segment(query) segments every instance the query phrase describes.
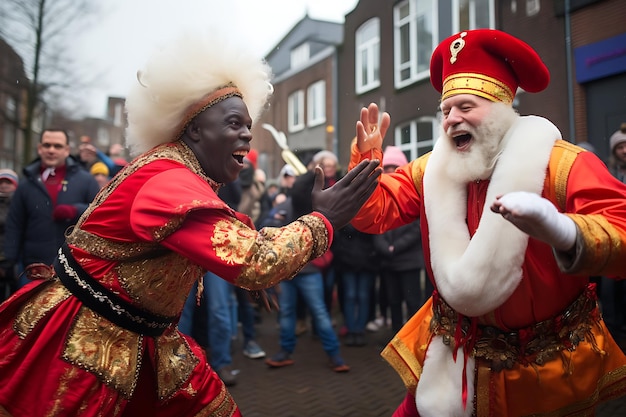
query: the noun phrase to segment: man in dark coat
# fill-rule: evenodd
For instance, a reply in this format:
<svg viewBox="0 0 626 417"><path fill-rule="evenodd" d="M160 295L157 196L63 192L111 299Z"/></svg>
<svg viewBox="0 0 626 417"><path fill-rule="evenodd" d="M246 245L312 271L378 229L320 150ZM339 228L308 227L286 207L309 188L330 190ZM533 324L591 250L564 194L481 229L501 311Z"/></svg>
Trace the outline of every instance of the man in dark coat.
<svg viewBox="0 0 626 417"><path fill-rule="evenodd" d="M70 148L67 134L63 130L52 129L43 131L37 150L39 157L23 169L23 177L13 197L6 222L5 249L6 258L20 267L24 267L34 263L52 264L59 248L63 242L67 228L75 224L77 220L94 198L100 188L93 176L83 168L70 154Z"/></svg>

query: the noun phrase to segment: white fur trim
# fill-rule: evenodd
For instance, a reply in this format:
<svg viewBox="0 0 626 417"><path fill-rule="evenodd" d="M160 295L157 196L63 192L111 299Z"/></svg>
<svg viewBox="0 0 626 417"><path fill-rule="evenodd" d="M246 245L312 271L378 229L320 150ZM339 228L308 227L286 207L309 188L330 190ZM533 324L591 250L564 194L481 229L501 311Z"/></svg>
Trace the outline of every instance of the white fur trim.
<svg viewBox="0 0 626 417"><path fill-rule="evenodd" d="M432 269L439 293L453 309L467 316L474 317L492 311L508 299L518 285L522 277L521 267L528 240L528 236L502 217L490 211L490 206L496 196L513 191L525 191L541 194L547 166L554 142L562 136L557 128L546 119L535 116L518 117L503 139L503 149L492 175L478 229L471 239L466 224L467 206L466 183L455 183L444 174L447 162L443 139L436 143L424 174L424 204L429 226L429 236Z"/></svg>
<svg viewBox="0 0 626 417"><path fill-rule="evenodd" d="M416 406L421 417L471 417L473 410L474 386L473 382L475 362L474 358L469 357L466 366L466 374L468 383L467 402L465 410L462 403L462 376L464 359L462 348L459 348L456 362L452 360L451 349L443 343L442 336L434 336L425 356L423 371L415 394Z"/></svg>

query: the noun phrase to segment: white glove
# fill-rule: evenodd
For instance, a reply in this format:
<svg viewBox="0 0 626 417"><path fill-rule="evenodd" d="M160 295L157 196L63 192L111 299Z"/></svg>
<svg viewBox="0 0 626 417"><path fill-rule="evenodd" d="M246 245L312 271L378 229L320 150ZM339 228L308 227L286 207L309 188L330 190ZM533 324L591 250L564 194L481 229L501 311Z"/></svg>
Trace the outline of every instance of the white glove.
<svg viewBox="0 0 626 417"><path fill-rule="evenodd" d="M576 240L577 228L573 220L567 216L559 212L550 201L533 193L520 191L509 193L497 198L491 206L492 211L500 214L522 231L532 237L542 241L561 251L569 251L574 245Z"/></svg>

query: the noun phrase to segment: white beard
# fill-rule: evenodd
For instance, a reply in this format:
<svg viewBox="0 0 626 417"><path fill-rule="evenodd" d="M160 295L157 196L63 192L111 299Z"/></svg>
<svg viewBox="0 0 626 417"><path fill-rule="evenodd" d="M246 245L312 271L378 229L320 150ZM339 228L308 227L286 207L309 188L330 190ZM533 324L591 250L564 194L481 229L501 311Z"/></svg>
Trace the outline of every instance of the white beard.
<svg viewBox="0 0 626 417"><path fill-rule="evenodd" d="M438 140L428 161L423 178L424 206L428 224L432 272L440 295L455 310L469 317L480 316L492 311L506 301L518 286L522 278L522 265L529 237L496 213L491 212L489 208L495 197L513 191L527 191L541 195L547 167L554 142L562 136L557 128L545 119L533 116L521 117L514 115L512 124L495 122L473 132L475 140L469 156L459 155L452 140L445 134ZM435 336L428 347L422 375L427 379L420 379L416 393L416 403L421 416L468 416L473 408L472 397L468 397L467 409L463 409L460 401L461 393L462 364L454 363L451 350L445 346L435 346L443 343ZM471 237L466 222L467 212L467 184L477 179L490 179L479 227ZM431 398L437 398L439 404L449 404L446 410L432 408ZM489 131L493 134L487 145L479 146ZM440 389L436 376L449 382ZM473 375L473 363L468 361L468 375ZM491 120L501 112L497 110L487 118ZM458 351L457 361L463 361L463 353ZM470 169L471 173L462 172L461 167ZM474 381L468 377L468 385L474 385ZM503 135L494 132L504 129Z"/></svg>
<svg viewBox="0 0 626 417"><path fill-rule="evenodd" d="M448 163L446 173L452 180L461 183L466 183L490 178L501 151L502 141L506 133L518 116L513 108L503 103L493 103L491 112L485 118L481 125L476 128L462 124L459 128L467 131L473 136L474 140L469 150L465 152L457 152L450 134L441 128L440 140L445 141L442 151L447 152Z"/></svg>

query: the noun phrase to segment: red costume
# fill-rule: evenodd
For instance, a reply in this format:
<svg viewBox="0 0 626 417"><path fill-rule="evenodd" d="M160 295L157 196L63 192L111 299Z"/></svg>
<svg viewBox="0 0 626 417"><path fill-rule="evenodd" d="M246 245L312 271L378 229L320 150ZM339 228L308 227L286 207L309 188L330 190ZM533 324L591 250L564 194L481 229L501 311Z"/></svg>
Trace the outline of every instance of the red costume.
<svg viewBox="0 0 626 417"><path fill-rule="evenodd" d="M589 281L589 275L626 276L626 186L615 180L596 156L560 139L560 132L544 118L517 116L504 136L496 164L489 179L463 183L449 175L449 154L455 152L453 140L446 136L438 139L432 152L379 179L379 186L352 222L356 228L369 233L379 233L419 219L427 271L435 289L433 296L403 327L381 354L397 370L408 390L407 398L394 416L474 415L479 416L590 416L598 403L626 394L626 357L608 332L597 306L595 288ZM518 84L528 91L539 91L547 85L547 75L540 68L537 82L531 79L535 67L545 68L530 47L500 31L467 31L443 41L432 56L431 79L444 98L459 94L474 94L496 102L511 103ZM490 206L497 196L517 191L531 192L546 199L575 222L577 232L574 254L556 253L548 244L524 234L499 214L491 212ZM360 153L355 142L352 148L350 168L363 159L383 158L380 148Z"/></svg>
<svg viewBox="0 0 626 417"><path fill-rule="evenodd" d="M247 217L233 211L216 194L218 185L205 175L192 151L180 141L160 146L134 160L104 188L67 238L67 247L61 251L53 270L43 267L30 271L41 278L13 295L0 309L0 416L113 416L130 415L173 416L237 416L239 410L222 382L209 366L203 352L193 340L177 331L176 322L194 282L208 269L238 286L250 289L266 288L292 276L310 260L322 254L332 238L332 230L324 217L316 214L305 216L284 228L256 231Z"/></svg>

